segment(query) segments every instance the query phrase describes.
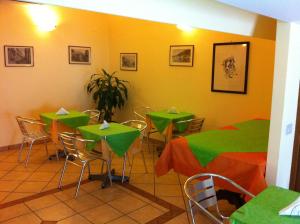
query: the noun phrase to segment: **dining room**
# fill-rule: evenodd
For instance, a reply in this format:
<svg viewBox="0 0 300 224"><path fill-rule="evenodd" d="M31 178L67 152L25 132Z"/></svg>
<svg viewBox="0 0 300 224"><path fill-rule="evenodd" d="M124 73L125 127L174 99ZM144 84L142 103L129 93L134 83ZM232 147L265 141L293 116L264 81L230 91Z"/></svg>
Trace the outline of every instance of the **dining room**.
<svg viewBox="0 0 300 224"><path fill-rule="evenodd" d="M256 196L267 188L266 173L268 151L269 129L273 128L271 116L274 110L274 82L278 81L275 75L277 54L276 19L242 10L216 2L214 6L224 12L223 18L227 18L226 10L244 17L258 15L256 31L251 35L240 32L230 32L233 27L215 28L209 25L200 27L194 26L188 27L172 23L127 15L74 8L17 1L1 0L0 5L0 47L4 49L0 55L0 97L1 101L0 114L1 133L0 142L0 223L133 223L193 223L194 219L198 222L210 223L210 215L199 213L194 218L190 207L191 200L186 193L188 178L198 173L215 173L228 177ZM238 207L229 200L220 200L220 209L229 215ZM29 135L26 127L33 124L41 128L37 135ZM244 204L250 200L244 195L242 199ZM221 149L211 156L215 148ZM216 181L217 186L226 184ZM211 3L206 3L208 11ZM194 150L205 150L198 153Z"/></svg>

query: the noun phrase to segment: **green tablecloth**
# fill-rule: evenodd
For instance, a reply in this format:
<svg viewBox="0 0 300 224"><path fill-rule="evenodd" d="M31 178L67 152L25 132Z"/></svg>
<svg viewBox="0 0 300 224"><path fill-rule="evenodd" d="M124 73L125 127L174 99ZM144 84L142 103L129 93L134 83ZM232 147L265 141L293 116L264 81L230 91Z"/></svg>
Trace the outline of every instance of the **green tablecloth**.
<svg viewBox="0 0 300 224"><path fill-rule="evenodd" d="M243 206L237 210L230 216L230 220L232 224L300 224L300 217L283 216L279 216L278 213L281 209L293 202L296 198L300 196L300 193L273 186L270 186L258 195Z"/></svg>
<svg viewBox="0 0 300 224"><path fill-rule="evenodd" d="M244 122L232 125L239 130L213 130L190 135L186 137L188 144L192 151L195 156L202 166L205 166L220 154L224 152L267 152L269 131L269 120L253 120Z"/></svg>
<svg viewBox="0 0 300 224"><path fill-rule="evenodd" d="M40 116L43 121L47 126L46 128L49 129L53 120L57 120L62 123L69 127L74 128L78 128L76 127L87 125L90 119L88 115L84 113L76 111L69 111L69 114L63 115L57 115L55 112L51 113L44 113L40 114Z"/></svg>
<svg viewBox="0 0 300 224"><path fill-rule="evenodd" d="M97 142L106 137L106 140L113 151L115 153L119 156L123 156L126 151L128 151L128 150L131 145L140 134L139 130L131 127L116 123L111 123L109 124L109 128L101 130L99 129L101 125L93 125L78 127L78 129L82 135L85 139L91 139L96 141ZM92 149L95 145L90 145L89 144L88 149Z"/></svg>
<svg viewBox="0 0 300 224"><path fill-rule="evenodd" d="M153 123L159 132L162 133L168 125L172 122L176 122L189 119L191 119L195 116L193 114L185 112L173 113L169 113L166 111L161 111L159 112L151 112L147 113ZM175 124L176 129L181 132L183 131L187 128L187 124L183 123L181 124Z"/></svg>

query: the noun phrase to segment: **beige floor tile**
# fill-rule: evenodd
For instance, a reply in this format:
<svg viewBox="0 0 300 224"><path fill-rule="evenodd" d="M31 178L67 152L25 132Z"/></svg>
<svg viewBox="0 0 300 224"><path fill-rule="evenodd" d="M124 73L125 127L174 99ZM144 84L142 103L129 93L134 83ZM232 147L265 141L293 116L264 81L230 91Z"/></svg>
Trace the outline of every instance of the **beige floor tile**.
<svg viewBox="0 0 300 224"><path fill-rule="evenodd" d="M41 221L34 213L30 213L28 214L22 215L12 219L6 221L1 224L40 224L41 222Z"/></svg>
<svg viewBox="0 0 300 224"><path fill-rule="evenodd" d="M32 173L28 178L27 181L49 181L54 177L55 173L53 172L54 173L48 172L36 172Z"/></svg>
<svg viewBox="0 0 300 224"><path fill-rule="evenodd" d="M27 197L32 195L34 193L19 193L11 192L2 202L2 203L6 203L7 202L16 200Z"/></svg>
<svg viewBox="0 0 300 224"><path fill-rule="evenodd" d="M78 214L73 216L72 216L68 218L62 220L57 223L58 224L90 224L90 222L86 219Z"/></svg>
<svg viewBox="0 0 300 224"><path fill-rule="evenodd" d="M128 216L129 216L135 220L140 223L146 223L155 218L163 214L164 212L150 205L143 207L133 212L128 214Z"/></svg>
<svg viewBox="0 0 300 224"><path fill-rule="evenodd" d="M19 181L0 181L0 191L5 191L9 192L14 190L21 182Z"/></svg>
<svg viewBox="0 0 300 224"><path fill-rule="evenodd" d="M141 174L133 173L132 175L131 173L130 182L132 184L153 184L154 182L154 175L152 174L147 174L149 173L145 174L143 173Z"/></svg>
<svg viewBox="0 0 300 224"><path fill-rule="evenodd" d="M80 212L97 207L104 204L104 203L95 197L88 194L85 194L81 196L64 202L70 207L77 212Z"/></svg>
<svg viewBox="0 0 300 224"><path fill-rule="evenodd" d="M184 213L180 215L165 223L166 224L189 224L189 222L188 217L186 213ZM201 223L202 224L202 223L203 222L199 222ZM205 224L207 223L203 223L204 224Z"/></svg>
<svg viewBox="0 0 300 224"><path fill-rule="evenodd" d="M155 183L158 184L175 184L179 185L180 183L179 178L177 174L166 174L168 175L164 175L159 177L155 177Z"/></svg>
<svg viewBox="0 0 300 224"><path fill-rule="evenodd" d="M2 204L2 200L7 197L7 195L11 192L0 192L0 201Z"/></svg>
<svg viewBox="0 0 300 224"><path fill-rule="evenodd" d="M123 214L121 213L115 209L107 205L104 205L91 209L80 214L83 216L93 223L98 224L106 223L119 217Z"/></svg>
<svg viewBox="0 0 300 224"><path fill-rule="evenodd" d="M0 178L7 174L9 171L0 171Z"/></svg>
<svg viewBox="0 0 300 224"><path fill-rule="evenodd" d="M47 207L49 207L56 204L60 202L55 196L51 195L47 195L30 201L25 202L25 203L30 209L35 210L41 209Z"/></svg>
<svg viewBox="0 0 300 224"><path fill-rule="evenodd" d="M18 164L16 163L5 162L1 162L0 165L0 171L9 171L16 167Z"/></svg>
<svg viewBox="0 0 300 224"><path fill-rule="evenodd" d="M125 214L131 212L140 208L146 205L146 203L145 202L138 199L130 195L120 198L114 200L107 203L119 211L120 211Z"/></svg>
<svg viewBox="0 0 300 224"><path fill-rule="evenodd" d="M0 179L3 180L9 180L18 181L22 181L29 177L31 174L31 172L25 172L15 171L11 171L9 172Z"/></svg>
<svg viewBox="0 0 300 224"><path fill-rule="evenodd" d="M32 212L22 203L14 206L13 206L1 209L0 210L0 222L3 221L20 216L21 215L28 214L26 213Z"/></svg>
<svg viewBox="0 0 300 224"><path fill-rule="evenodd" d="M42 192L54 189L57 189L58 187L58 183L56 182L49 182L42 190Z"/></svg>
<svg viewBox="0 0 300 224"><path fill-rule="evenodd" d="M36 211L36 213L42 220L57 221L63 219L64 219L75 214L75 212L67 206L61 202L59 203L54 205L46 208L41 209Z"/></svg>
<svg viewBox="0 0 300 224"><path fill-rule="evenodd" d="M41 192L41 190L49 183L47 182L31 181L28 181L24 182L18 186L15 190L15 192L29 192L27 193L31 192L36 193Z"/></svg>
<svg viewBox="0 0 300 224"><path fill-rule="evenodd" d="M102 182L100 181L92 181L88 183L82 185L81 188L83 188L85 191L90 193L95 191L101 189L101 186Z"/></svg>
<svg viewBox="0 0 300 224"><path fill-rule="evenodd" d="M182 193L180 185L170 185L160 184L156 184L155 189L155 195L159 197L162 196L181 196L182 198Z"/></svg>
<svg viewBox="0 0 300 224"><path fill-rule="evenodd" d="M158 197L170 203L183 209L186 209L186 207L183 197L179 196L160 196Z"/></svg>
<svg viewBox="0 0 300 224"><path fill-rule="evenodd" d="M154 195L154 184L144 184L140 183L142 184L132 184L132 185L145 191L153 195Z"/></svg>
<svg viewBox="0 0 300 224"><path fill-rule="evenodd" d="M108 224L138 224L136 221L131 218L127 216L123 216L119 218L107 223Z"/></svg>
<svg viewBox="0 0 300 224"><path fill-rule="evenodd" d="M37 170L39 172L56 172L60 170L62 168L63 164L64 163L60 163L56 161L51 161L53 162L46 163L40 166Z"/></svg>
<svg viewBox="0 0 300 224"><path fill-rule="evenodd" d="M24 164L20 164L16 166L13 170L14 171L28 172L31 171L33 172L34 171L41 166L41 164L37 164L29 163L27 167L24 166Z"/></svg>
<svg viewBox="0 0 300 224"><path fill-rule="evenodd" d="M111 201L115 199L119 199L128 195L127 193L121 190L116 187L112 186L113 187L106 187L108 188L98 190L94 192L92 192L92 196L93 195L99 199L105 202L107 202Z"/></svg>
<svg viewBox="0 0 300 224"><path fill-rule="evenodd" d="M72 199L75 197L76 188L74 186L73 188L67 189L63 189L60 191L54 194L54 196L58 198L59 200L64 201ZM85 189L80 189L78 195L78 197L83 195L88 193L83 190Z"/></svg>

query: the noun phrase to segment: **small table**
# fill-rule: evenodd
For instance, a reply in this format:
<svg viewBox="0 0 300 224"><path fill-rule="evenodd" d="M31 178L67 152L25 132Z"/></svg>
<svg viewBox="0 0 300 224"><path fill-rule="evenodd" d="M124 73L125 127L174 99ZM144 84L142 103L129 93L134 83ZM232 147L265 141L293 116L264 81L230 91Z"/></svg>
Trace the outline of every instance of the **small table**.
<svg viewBox="0 0 300 224"><path fill-rule="evenodd" d="M148 127L148 131L154 125L160 133L165 135L166 137L166 142L168 142L172 139L173 127L175 126L177 130L181 132L185 130L187 128L187 124L184 123L180 124L176 124L174 123L179 121L191 119L195 116L191 113L184 112L174 113L169 113L166 111L161 111L157 112L151 112L147 113L147 117L146 118Z"/></svg>
<svg viewBox="0 0 300 224"><path fill-rule="evenodd" d="M264 224L293 224L300 223L300 217L284 216L279 216L279 211L294 201L298 197L300 196L300 193L277 187L271 186L266 189L237 210L230 216L230 220L231 224L243 224L247 223Z"/></svg>
<svg viewBox="0 0 300 224"><path fill-rule="evenodd" d="M109 149L120 157L124 156L126 152L130 149L131 145L133 145L136 140L140 135L140 131L138 129L116 123L110 123L109 128L100 130L100 124L96 125L93 125L78 127L78 129L81 134L85 139L89 139L93 140L97 142L102 141L106 141ZM107 184L107 175L90 175L89 179L99 179L103 180L105 177L105 181L102 187L105 187ZM122 176L113 175L112 180L115 181L122 181ZM93 149L95 146L95 144L91 144L86 147L89 149ZM125 181L129 181L129 177L125 177Z"/></svg>
<svg viewBox="0 0 300 224"><path fill-rule="evenodd" d="M84 113L71 110L73 111L69 111L69 114L63 115L58 115L54 112L50 113L41 113L40 116L43 122L47 125L46 127L50 132L52 140L54 143L58 143L58 127L59 123L71 128L78 128L76 127L87 125L90 119L88 115Z"/></svg>

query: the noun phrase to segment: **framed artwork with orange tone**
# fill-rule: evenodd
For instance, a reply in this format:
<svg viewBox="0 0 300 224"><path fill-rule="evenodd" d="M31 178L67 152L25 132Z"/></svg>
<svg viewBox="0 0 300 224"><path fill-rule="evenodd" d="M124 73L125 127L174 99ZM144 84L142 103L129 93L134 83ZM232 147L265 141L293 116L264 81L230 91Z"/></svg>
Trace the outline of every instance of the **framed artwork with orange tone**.
<svg viewBox="0 0 300 224"><path fill-rule="evenodd" d="M183 66L192 67L193 65L194 47L194 45L172 45L170 46L169 57L169 65L172 66Z"/></svg>
<svg viewBox="0 0 300 224"><path fill-rule="evenodd" d="M91 49L90 47L76 46L68 46L69 56L69 64L73 64L90 65L91 63Z"/></svg>
<svg viewBox="0 0 300 224"><path fill-rule="evenodd" d="M13 46L5 45L4 48L5 66L8 67L33 67L34 65L34 60L33 47L31 46Z"/></svg>
<svg viewBox="0 0 300 224"><path fill-rule="evenodd" d="M137 53L120 53L120 70L127 71L137 71Z"/></svg>
<svg viewBox="0 0 300 224"><path fill-rule="evenodd" d="M247 94L248 63L249 59L249 52L250 42L231 42L227 43L215 43L213 46L213 57L211 91L215 92L219 92L241 94Z"/></svg>

